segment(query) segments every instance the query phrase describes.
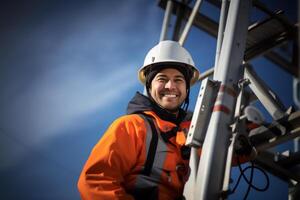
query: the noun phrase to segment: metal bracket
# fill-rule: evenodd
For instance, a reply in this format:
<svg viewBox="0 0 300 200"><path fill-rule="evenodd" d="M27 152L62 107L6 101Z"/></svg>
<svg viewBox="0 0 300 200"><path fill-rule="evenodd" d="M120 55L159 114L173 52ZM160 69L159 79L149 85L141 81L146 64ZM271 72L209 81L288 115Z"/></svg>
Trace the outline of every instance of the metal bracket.
<svg viewBox="0 0 300 200"><path fill-rule="evenodd" d="M186 143L187 146L196 147L201 147L204 141L208 125L211 115L212 111L211 110L215 101L220 85L220 83L216 81L211 80L207 78L202 81L202 83L199 92L197 101L191 123L187 138Z"/></svg>

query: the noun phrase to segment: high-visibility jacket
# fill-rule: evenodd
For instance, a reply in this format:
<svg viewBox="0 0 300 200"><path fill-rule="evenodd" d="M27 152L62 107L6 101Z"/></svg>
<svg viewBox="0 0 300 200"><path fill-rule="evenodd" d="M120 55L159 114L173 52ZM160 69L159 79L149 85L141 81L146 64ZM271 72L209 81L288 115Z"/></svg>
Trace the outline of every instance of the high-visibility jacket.
<svg viewBox="0 0 300 200"><path fill-rule="evenodd" d="M188 178L189 174L188 160L184 154L184 146L190 122L170 116L157 108L152 109L153 105L148 98L138 93L129 105L131 114L120 117L113 122L101 139L95 146L84 166L78 181L78 189L83 200L136 200L140 199L147 200L173 200L182 199L184 185ZM150 174L146 175L142 173L144 169L148 154L150 149L152 136L152 130L149 124L141 114L132 114L133 113L143 113L153 118L159 135L152 168ZM176 127L176 133L166 141L164 136L172 131ZM241 163L249 161L249 157L242 155L239 159ZM233 164L236 165L236 157L234 157ZM201 149L199 149L199 157L201 153Z"/></svg>
<svg viewBox="0 0 300 200"><path fill-rule="evenodd" d="M181 199L185 182L186 182L189 174L188 160L181 154L185 143L185 134L189 126L189 121L182 121L178 124L162 119L153 110L141 109L143 113L153 118L159 134L155 157L150 175L145 175L141 173L144 167L147 156L152 135L152 129L142 115L136 114L131 114L123 116L114 121L93 149L83 169L78 182L78 188L82 199L89 200L128 200L139 199L139 195L143 197L142 199L174 200ZM174 137L170 137L168 141L163 140L161 136L166 133L176 128L177 132Z"/></svg>

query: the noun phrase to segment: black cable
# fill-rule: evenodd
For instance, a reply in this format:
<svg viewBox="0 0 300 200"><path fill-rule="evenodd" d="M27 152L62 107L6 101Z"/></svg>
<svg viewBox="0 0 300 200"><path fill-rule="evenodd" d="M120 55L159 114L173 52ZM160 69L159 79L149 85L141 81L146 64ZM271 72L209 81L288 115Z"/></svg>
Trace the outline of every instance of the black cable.
<svg viewBox="0 0 300 200"><path fill-rule="evenodd" d="M252 161L251 163L251 167L250 180L251 186L249 183L248 186L247 191L244 197L244 200L246 200L250 192L251 187L253 179L254 169L254 165Z"/></svg>
<svg viewBox="0 0 300 200"><path fill-rule="evenodd" d="M264 170L257 166L256 167L252 161L251 164L252 165L245 167L247 168L242 169L239 159L238 157L237 159L238 165L240 172L240 174L237 181L235 185L231 191L230 194L234 193L238 186L242 177L246 181L248 185L247 192L245 193L244 200L246 200L249 194L251 188L255 189L254 190L262 192L267 190L269 188L269 184L270 184L269 178L267 174ZM256 186L252 184L254 172L254 169L256 169L263 173L263 174L266 178L266 183L265 187L261 188L259 188ZM251 169L250 180L246 177L245 172L249 169Z"/></svg>
<svg viewBox="0 0 300 200"><path fill-rule="evenodd" d="M270 182L269 183L269 178L267 174L264 170L257 166L254 166L253 162L251 162L252 164L253 165L249 166L242 170L240 163L239 164L239 168L242 174L241 174L246 182L247 182L247 184L251 185L252 188L258 191L261 191L262 192L267 190L269 186ZM266 186L263 188L259 188L252 184L245 175L244 172L250 168L253 168L258 170L262 172L266 178Z"/></svg>

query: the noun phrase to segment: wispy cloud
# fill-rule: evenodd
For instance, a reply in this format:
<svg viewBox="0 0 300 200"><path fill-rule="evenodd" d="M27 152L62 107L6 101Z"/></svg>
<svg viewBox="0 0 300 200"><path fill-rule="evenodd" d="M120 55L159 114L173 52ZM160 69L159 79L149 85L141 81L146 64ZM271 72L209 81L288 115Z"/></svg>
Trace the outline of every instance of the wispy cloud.
<svg viewBox="0 0 300 200"><path fill-rule="evenodd" d="M67 75L63 75L57 70L48 71L47 75L37 80L13 100L12 100L8 109L3 110L2 114L8 113L7 117L0 123L5 123L1 128L1 138L9 137L9 145L2 144L1 158L6 161L0 165L0 168L4 168L17 162L24 154L29 153L31 148L35 148L40 145L58 135L64 133L70 133L69 129L79 128L85 125L84 122L88 122L88 115L96 111L100 113L105 110L112 109L122 96L126 96L132 88L137 83L136 79L128 78L124 81L125 77L131 77L135 71L126 66L122 69L114 70L112 72L103 74L96 77L84 71L76 70L76 72L71 72Z"/></svg>
<svg viewBox="0 0 300 200"><path fill-rule="evenodd" d="M136 74L134 70L130 70L130 67L126 66L122 69L114 69L111 72L96 76L88 73L85 69L67 70L53 70L47 71L47 74L38 79L30 85L12 102L13 106L11 112L14 113L19 113L14 119L16 123L11 123L11 125L18 124L16 132L25 132L30 141L39 141L55 135L62 132L69 127L75 127L79 125L78 120L79 118L97 110L106 109L113 106L114 103L127 93L132 86L137 83L136 79L128 78Z"/></svg>
<svg viewBox="0 0 300 200"><path fill-rule="evenodd" d="M123 97L134 94L133 88L137 86L137 70L142 63L146 50L153 45L152 41L158 39L151 36L156 31L155 22L159 16L154 16L152 12L156 5L146 6L141 10L140 1L121 3L115 6L99 5L96 0L93 5L86 6L68 13L63 9L51 13L42 20L30 21L26 25L22 24L11 31L20 33L7 41L18 41L8 45L6 51L8 56L1 59L2 64L1 69L2 74L6 74L5 81L5 87L2 91L3 100L0 99L0 128L7 132L13 138L20 138L25 145L35 146L60 134L67 133L69 128L75 128L80 125L79 120L85 118L96 111L102 111L113 108L115 103ZM18 151L13 144L5 146L5 152L9 155L6 160L8 165L9 160L15 160L22 155L23 150Z"/></svg>

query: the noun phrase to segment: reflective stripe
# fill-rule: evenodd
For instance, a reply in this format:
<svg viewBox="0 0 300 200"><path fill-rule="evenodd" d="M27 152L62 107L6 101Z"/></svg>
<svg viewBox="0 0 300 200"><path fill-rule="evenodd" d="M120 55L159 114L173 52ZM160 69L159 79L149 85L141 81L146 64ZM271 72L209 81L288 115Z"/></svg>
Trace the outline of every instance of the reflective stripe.
<svg viewBox="0 0 300 200"><path fill-rule="evenodd" d="M168 150L167 144L165 143L160 134L160 131L156 124L155 120L153 119L154 124L156 128L158 135L158 140L157 147L155 153L155 158L153 164L152 170L149 176L143 174L139 174L136 179L136 182L135 187L132 191L132 192L136 199L140 199L139 198L140 193L143 197L143 198L148 197L147 199L152 199L154 200L158 198L158 185L160 184L161 178L162 173L165 173L163 169L164 162L166 158ZM152 130L147 118L145 116L141 115L140 116L144 119L146 130L146 139L145 143L146 147L146 161L149 150L152 137L153 135Z"/></svg>
<svg viewBox="0 0 300 200"><path fill-rule="evenodd" d="M145 123L146 129L146 154L144 155L148 155L148 151L149 151L150 144L152 137L152 131L149 123L145 116L141 114L141 115L138 116L142 117Z"/></svg>
<svg viewBox="0 0 300 200"><path fill-rule="evenodd" d="M163 168L164 162L166 158L168 150L168 149L167 145L163 139L159 133L159 137L159 138L157 147L156 152L155 160L154 160L152 172L151 176L152 176L158 179L159 180L163 172ZM156 126L157 130L159 129ZM160 133L159 131L157 132Z"/></svg>
<svg viewBox="0 0 300 200"><path fill-rule="evenodd" d="M223 83L220 87L219 92L227 93L228 94L233 97L237 97L237 93L236 92L232 87L224 85Z"/></svg>
<svg viewBox="0 0 300 200"><path fill-rule="evenodd" d="M226 114L230 114L231 110L226 106L224 105L215 105L213 108L213 112L222 112Z"/></svg>

